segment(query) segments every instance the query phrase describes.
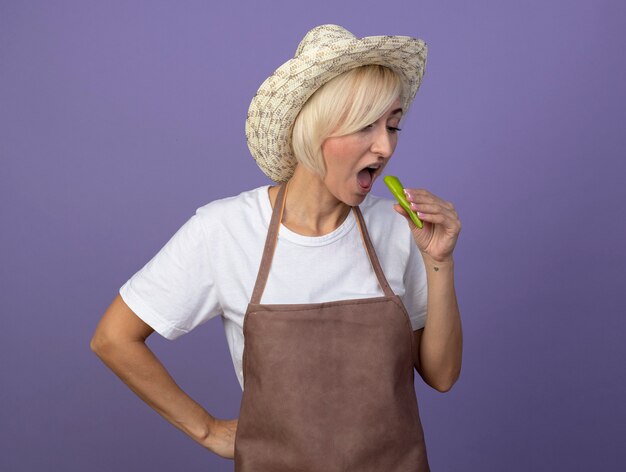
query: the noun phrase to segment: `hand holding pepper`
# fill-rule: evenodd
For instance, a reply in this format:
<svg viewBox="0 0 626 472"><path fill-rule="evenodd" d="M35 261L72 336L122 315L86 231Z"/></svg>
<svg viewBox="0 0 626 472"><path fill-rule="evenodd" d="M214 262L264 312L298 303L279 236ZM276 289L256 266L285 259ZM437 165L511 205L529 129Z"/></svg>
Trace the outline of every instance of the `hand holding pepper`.
<svg viewBox="0 0 626 472"><path fill-rule="evenodd" d="M422 254L438 262L444 262L452 259L452 255L461 229L461 223L453 204L438 197L425 189L404 188L404 194L409 205L423 223L423 229L417 227L406 210L399 204L394 204L394 210L404 216L407 220L415 241Z"/></svg>

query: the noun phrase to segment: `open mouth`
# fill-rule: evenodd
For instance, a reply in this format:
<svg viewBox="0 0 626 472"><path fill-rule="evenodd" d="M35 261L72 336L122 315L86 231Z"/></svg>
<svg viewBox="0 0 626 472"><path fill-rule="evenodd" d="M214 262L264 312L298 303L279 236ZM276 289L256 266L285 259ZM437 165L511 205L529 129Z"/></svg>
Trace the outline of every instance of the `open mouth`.
<svg viewBox="0 0 626 472"><path fill-rule="evenodd" d="M362 169L358 172L357 176L357 180L359 185L363 190L367 190L371 188L372 184L380 169L383 166L379 164L374 164L366 167Z"/></svg>

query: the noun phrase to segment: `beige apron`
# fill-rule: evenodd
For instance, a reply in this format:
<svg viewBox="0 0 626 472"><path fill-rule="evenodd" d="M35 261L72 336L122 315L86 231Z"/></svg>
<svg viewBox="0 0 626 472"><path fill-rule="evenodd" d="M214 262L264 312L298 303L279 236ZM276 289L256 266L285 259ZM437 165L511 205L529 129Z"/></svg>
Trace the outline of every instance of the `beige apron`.
<svg viewBox="0 0 626 472"><path fill-rule="evenodd" d="M335 471L382 472L428 472L429 468L414 386L413 352L416 348L409 318L401 300L388 285L371 242L359 207L353 207L365 247L385 296L306 304L259 304L267 281L285 203L286 191L284 183L279 189L254 290L245 315L243 328L245 343L243 358L244 388L235 443L235 472L331 472Z"/></svg>

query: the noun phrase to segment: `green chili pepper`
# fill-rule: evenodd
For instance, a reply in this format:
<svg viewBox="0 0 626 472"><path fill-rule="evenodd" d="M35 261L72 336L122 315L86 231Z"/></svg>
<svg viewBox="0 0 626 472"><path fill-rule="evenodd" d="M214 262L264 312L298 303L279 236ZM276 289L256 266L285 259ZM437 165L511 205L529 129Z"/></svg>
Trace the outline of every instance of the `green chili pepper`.
<svg viewBox="0 0 626 472"><path fill-rule="evenodd" d="M398 178L394 176L388 175L383 178L385 183L399 203L408 213L412 220L419 229L423 228L423 223L418 217L414 211L410 208L410 204L407 200L403 191L404 188Z"/></svg>

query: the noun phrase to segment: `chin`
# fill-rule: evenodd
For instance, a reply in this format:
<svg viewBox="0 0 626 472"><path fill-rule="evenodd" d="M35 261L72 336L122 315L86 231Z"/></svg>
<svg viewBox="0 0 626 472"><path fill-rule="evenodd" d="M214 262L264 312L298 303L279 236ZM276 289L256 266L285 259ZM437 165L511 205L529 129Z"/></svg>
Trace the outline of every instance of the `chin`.
<svg viewBox="0 0 626 472"><path fill-rule="evenodd" d="M352 201L346 203L351 206L357 206L361 204L365 199L367 195L368 194L360 194L358 193L350 199Z"/></svg>

